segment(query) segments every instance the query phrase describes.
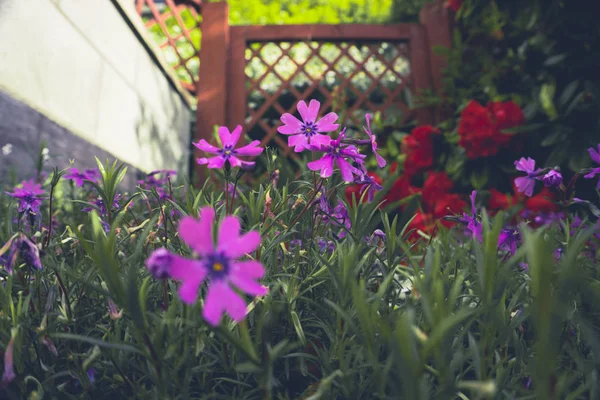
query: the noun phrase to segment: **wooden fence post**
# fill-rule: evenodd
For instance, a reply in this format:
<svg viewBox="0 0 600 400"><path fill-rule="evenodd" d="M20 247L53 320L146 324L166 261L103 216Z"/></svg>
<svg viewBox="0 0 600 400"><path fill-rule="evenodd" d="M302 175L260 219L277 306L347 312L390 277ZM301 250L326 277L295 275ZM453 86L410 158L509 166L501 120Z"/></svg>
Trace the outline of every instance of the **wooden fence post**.
<svg viewBox="0 0 600 400"><path fill-rule="evenodd" d="M454 16L445 5L445 0L437 0L427 4L420 10L420 23L425 27L427 34L427 40L429 48L433 88L438 95L443 95L442 73L447 66L447 59L434 53L433 46L441 46L449 48L452 46L452 35ZM436 124L452 116L452 110L440 108L435 111L435 118Z"/></svg>
<svg viewBox="0 0 600 400"><path fill-rule="evenodd" d="M211 141L214 125L226 125L227 78L227 71L229 39L228 6L227 2L211 3L202 4L202 23L201 28L202 36L199 54L200 63L197 93L197 114L196 131L194 141L202 139ZM202 181L204 176L202 166L196 165L196 174ZM199 150L195 149L195 154L199 156Z"/></svg>

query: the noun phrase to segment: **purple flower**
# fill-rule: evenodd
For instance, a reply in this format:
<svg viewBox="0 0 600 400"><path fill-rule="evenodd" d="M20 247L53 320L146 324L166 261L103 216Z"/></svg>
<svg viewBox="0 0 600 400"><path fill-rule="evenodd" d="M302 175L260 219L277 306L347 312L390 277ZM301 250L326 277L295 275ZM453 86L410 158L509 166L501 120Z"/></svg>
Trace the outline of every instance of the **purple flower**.
<svg viewBox="0 0 600 400"><path fill-rule="evenodd" d="M339 124L333 124L338 119L338 115L334 112L330 112L317 121L320 104L317 100L311 100L308 107L305 101L300 101L297 106L298 111L302 119L302 122L289 113L284 113L280 119L284 125L277 127L278 132L285 135L293 135L288 137L288 145L294 148L294 152L300 152L308 148L309 145L328 145L331 140L330 136L319 134L334 131L339 128Z"/></svg>
<svg viewBox="0 0 600 400"><path fill-rule="evenodd" d="M367 125L366 129L363 125L363 128L367 134L370 138L372 151L376 158L378 166L382 168L386 166L386 160L378 154L377 149L378 148L376 139L376 135L373 134L371 130L370 123L371 114L366 114L365 117Z"/></svg>
<svg viewBox="0 0 600 400"><path fill-rule="evenodd" d="M291 252L295 251L296 248L301 249L303 244L302 240L298 239L294 239L289 242L289 251Z"/></svg>
<svg viewBox="0 0 600 400"><path fill-rule="evenodd" d="M562 183L563 179L562 175L559 171L552 169L546 174L542 177L542 181L546 187L558 188Z"/></svg>
<svg viewBox="0 0 600 400"><path fill-rule="evenodd" d="M520 233L518 229L507 228L501 230L497 245L499 249L507 251L512 255L514 255L517 249L517 246L520 241Z"/></svg>
<svg viewBox="0 0 600 400"><path fill-rule="evenodd" d="M380 184L373 178L367 174L364 174L355 178L353 183L362 185L359 192L361 197L366 190L367 192L367 201L372 202L374 198L375 192L382 190L383 186Z"/></svg>
<svg viewBox="0 0 600 400"><path fill-rule="evenodd" d="M151 255L146 261L146 266L152 276L156 279L167 279L170 275L170 268L173 261L173 255L167 249L161 248L154 251Z"/></svg>
<svg viewBox="0 0 600 400"><path fill-rule="evenodd" d="M253 260L241 261L237 259L253 251L260 245L261 237L257 231L251 231L240 237L240 220L234 216L226 216L222 221L219 228L217 246L213 244L212 235L215 212L211 207L205 207L200 210L200 221L190 217L182 218L179 227L179 235L192 249L199 258L187 259L171 253L171 261L168 269L171 277L182 282L178 292L181 300L188 304L194 303L198 295L198 290L204 279L208 280L208 291L204 302L203 316L210 325L217 326L226 311L236 323L242 321L246 315L246 304L233 288L254 296L262 296L268 294L268 288L259 284L256 280L262 278L265 272L263 265L259 262ZM155 251L160 255L165 253L163 248Z"/></svg>
<svg viewBox="0 0 600 400"><path fill-rule="evenodd" d="M345 205L341 200L338 200L338 205L334 207L332 217L339 225L343 225L346 229L350 230L352 226L349 216L348 210ZM339 238L344 238L347 234L346 230L342 230L339 235L336 236Z"/></svg>
<svg viewBox="0 0 600 400"><path fill-rule="evenodd" d="M16 260L20 256L25 263L32 268L39 270L43 268L40 257L40 251L36 244L26 237L24 234L20 233L12 237L10 241L4 247L5 250L8 245L8 253L3 258L4 267L9 274L12 274L13 269L16 264Z"/></svg>
<svg viewBox="0 0 600 400"><path fill-rule="evenodd" d="M341 142L345 135L343 130L337 140L332 140L326 145L321 144L318 146L309 145L309 150L327 153L321 159L307 163L308 168L313 171L320 170L320 177L327 178L333 174L333 168L334 162L338 166L343 180L348 183L354 181L354 174L360 177L364 174L361 170L351 165L348 160L362 165L363 161L366 156L361 154L355 146L342 144Z"/></svg>
<svg viewBox="0 0 600 400"><path fill-rule="evenodd" d="M208 168L223 168L225 162L229 162L232 167L253 166L254 162L240 160L238 156L258 156L264 149L259 147L260 141L256 140L247 145L240 148L235 148L240 138L242 131L241 125L239 125L230 133L228 128L224 126L219 127L218 132L223 148L218 148L201 139L198 143L193 143L194 146L203 151L210 154L216 154L216 157L206 158L197 158L198 164L202 165L206 164Z"/></svg>
<svg viewBox="0 0 600 400"><path fill-rule="evenodd" d="M14 370L13 362L13 358L14 336L12 336L7 346L4 356L4 369L2 377L2 383L5 385L13 381L16 376Z"/></svg>
<svg viewBox="0 0 600 400"><path fill-rule="evenodd" d="M319 253L331 252L335 251L335 243L332 241L325 240L324 238L320 238L317 240L317 244L319 248Z"/></svg>
<svg viewBox="0 0 600 400"><path fill-rule="evenodd" d="M520 160L516 160L514 164L517 170L524 172L528 175L524 177L519 177L515 179L515 184L518 191L522 193L526 196L531 197L533 194L535 183L536 178L540 170L535 170L535 161L531 158L527 158L522 157Z"/></svg>
<svg viewBox="0 0 600 400"><path fill-rule="evenodd" d="M598 164L600 164L600 144L598 144L597 149L591 148L588 149L589 154L593 161L597 163ZM600 167L597 167L592 169L583 177L589 179L593 178L597 175L600 174ZM600 178L597 183L597 189L600 190Z"/></svg>
<svg viewBox="0 0 600 400"><path fill-rule="evenodd" d="M477 220L476 207L475 203L477 191L473 190L470 196L471 202L471 207L472 214L470 217L467 213L463 213L462 223L467 223L467 228L471 233L472 238L476 239L480 242L482 242L482 237L483 227L481 223Z"/></svg>
<svg viewBox="0 0 600 400"><path fill-rule="evenodd" d="M558 262L561 258L563 255L564 250L563 249L563 248L558 247L553 254L555 261Z"/></svg>
<svg viewBox="0 0 600 400"><path fill-rule="evenodd" d="M236 185L235 185L231 183L227 183L226 190L231 200L235 200L238 196L238 193L236 189Z"/></svg>
<svg viewBox="0 0 600 400"><path fill-rule="evenodd" d="M40 184L36 184L33 179L27 181L23 181L20 188L15 188L12 193L6 192L9 195L14 198L19 200L18 212L22 212L29 210L38 214L42 201L38 196L42 195L45 193Z"/></svg>
<svg viewBox="0 0 600 400"><path fill-rule="evenodd" d="M77 168L70 168L68 172L64 176L64 178L74 181L75 185L79 187L83 186L84 181L96 181L99 177L99 173L94 169L89 169L81 173Z"/></svg>
<svg viewBox="0 0 600 400"><path fill-rule="evenodd" d="M103 198L99 196L94 200L90 202L93 205L89 207L84 207L81 211L85 212L89 212L95 209L99 210L101 216L107 215L107 210L104 204ZM118 210L120 208L119 201L123 195L117 193L114 198L112 207L114 210Z"/></svg>

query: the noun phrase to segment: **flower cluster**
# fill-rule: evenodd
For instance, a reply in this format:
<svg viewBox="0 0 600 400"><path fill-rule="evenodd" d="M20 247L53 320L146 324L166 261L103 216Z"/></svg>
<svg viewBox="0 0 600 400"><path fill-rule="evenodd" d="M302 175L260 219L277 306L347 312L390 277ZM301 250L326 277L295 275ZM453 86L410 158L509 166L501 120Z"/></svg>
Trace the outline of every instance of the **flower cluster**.
<svg viewBox="0 0 600 400"><path fill-rule="evenodd" d="M96 169L88 169L84 171L80 171L76 168L71 168L62 176L66 179L73 181L77 187L81 187L86 181L97 182L100 177L100 172Z"/></svg>
<svg viewBox="0 0 600 400"><path fill-rule="evenodd" d="M485 108L476 101L472 99L467 105L461 113L458 127L459 145L464 148L469 159L475 159L481 157L488 157L497 154L500 148L508 145L511 141L511 136L502 132L504 130L516 127L524 123L524 115L519 106L512 101L500 102L489 102Z"/></svg>
<svg viewBox="0 0 600 400"><path fill-rule="evenodd" d="M7 194L19 201L18 212L26 212L39 213L42 200L40 196L45 194L41 184L35 183L33 179L21 183L21 187L14 188L13 192L7 192Z"/></svg>
<svg viewBox="0 0 600 400"><path fill-rule="evenodd" d="M430 125L422 125L413 129L410 135L405 136L402 141L402 151L407 155L404 164L404 171L407 176L412 176L420 172L425 171L433 166L434 162L434 148L433 141L435 136L440 134L440 130Z"/></svg>

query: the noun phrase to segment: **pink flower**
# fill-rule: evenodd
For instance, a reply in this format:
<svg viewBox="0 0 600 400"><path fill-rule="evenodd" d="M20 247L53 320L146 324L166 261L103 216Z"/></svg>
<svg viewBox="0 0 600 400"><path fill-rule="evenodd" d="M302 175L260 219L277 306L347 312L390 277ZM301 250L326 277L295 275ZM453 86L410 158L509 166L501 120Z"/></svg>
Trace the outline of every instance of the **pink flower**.
<svg viewBox="0 0 600 400"><path fill-rule="evenodd" d="M302 122L289 113L284 113L280 119L284 125L277 128L279 133L286 135L293 135L288 138L288 145L294 148L294 152L300 152L308 148L308 145L328 145L331 139L328 135L323 135L319 133L331 132L337 130L340 124L333 124L338 119L338 115L333 112L327 114L317 121L316 120L321 103L316 100L311 100L308 107L305 101L300 101L297 106L298 111L302 119Z"/></svg>
<svg viewBox="0 0 600 400"><path fill-rule="evenodd" d="M242 132L242 128L239 124L230 134L228 127L221 126L218 131L219 136L222 143L223 148L218 148L208 143L206 140L202 139L197 143L193 143L195 147L207 153L214 154L218 156L209 158L198 158L197 162L201 165L207 164L207 168L222 168L227 160L232 167L253 166L254 162L240 160L237 156L258 156L265 149L258 147L260 141L256 140L245 146L236 149L235 147L239 140Z"/></svg>
<svg viewBox="0 0 600 400"><path fill-rule="evenodd" d="M341 143L345 136L345 129L341 133L338 139L332 140L327 144L321 144L318 146L310 145L308 148L312 151L324 152L327 155L318 160L310 162L307 165L310 170L315 171L320 170L320 177L327 178L332 175L334 162L338 166L343 180L346 182L354 182L354 174L362 178L365 172L353 166L348 160L355 162L362 166L365 155L360 154L358 149L354 146Z"/></svg>
<svg viewBox="0 0 600 400"><path fill-rule="evenodd" d="M367 134L370 138L372 151L376 158L378 166L382 168L386 166L386 161L383 157L378 154L377 149L378 148L376 139L376 135L375 135L371 132L370 121L371 115L366 113L365 117L367 125L366 129L363 125L363 128Z"/></svg>
<svg viewBox="0 0 600 400"><path fill-rule="evenodd" d="M246 302L234 291L234 287L243 292L253 296L262 296L268 294L268 288L261 285L256 281L264 276L265 271L262 263L252 260L241 261L237 259L254 250L260 245L260 235L256 230L240 236L240 220L234 216L228 216L223 219L219 228L217 246L213 244L212 235L215 212L211 207L205 207L200 210L200 221L187 216L181 220L179 227L179 235L200 258L187 259L171 253L169 260L169 277L182 281L178 294L185 303L192 304L197 300L199 286L208 279L208 292L204 302L203 315L206 321L213 326L218 326L223 315L226 311L235 322L242 321L246 315ZM164 256L165 249L159 249L161 262L167 260ZM150 256L149 261L157 258Z"/></svg>
<svg viewBox="0 0 600 400"><path fill-rule="evenodd" d="M523 157L519 160L515 161L514 165L517 170L521 171L526 173L527 175L523 177L519 177L515 179L515 184L519 192L523 193L526 197L531 197L533 194L535 183L536 178L540 170L535 170L535 161L531 158L525 158Z"/></svg>
<svg viewBox="0 0 600 400"><path fill-rule="evenodd" d="M81 172L76 168L70 168L68 172L64 176L65 179L73 180L77 187L81 187L86 180L91 181L95 181L99 178L97 170L91 169Z"/></svg>

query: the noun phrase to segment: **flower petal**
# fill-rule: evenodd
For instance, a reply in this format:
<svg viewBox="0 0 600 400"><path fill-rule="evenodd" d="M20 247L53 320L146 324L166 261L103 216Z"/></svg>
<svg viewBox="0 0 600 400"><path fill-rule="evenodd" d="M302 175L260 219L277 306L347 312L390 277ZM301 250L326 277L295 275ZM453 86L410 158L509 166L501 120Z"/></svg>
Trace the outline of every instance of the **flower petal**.
<svg viewBox="0 0 600 400"><path fill-rule="evenodd" d="M226 144L234 147L238 142L241 136L242 130L242 126L238 124L231 134L229 142Z"/></svg>
<svg viewBox="0 0 600 400"><path fill-rule="evenodd" d="M334 112L330 112L317 121L316 126L317 124L317 132L331 132L336 130L339 128L339 124L333 124L338 119L338 115Z"/></svg>
<svg viewBox="0 0 600 400"><path fill-rule="evenodd" d="M277 128L277 130L279 133L287 135L292 134L296 134L300 133L302 127L302 123L295 117L291 114L285 112L280 119L284 125Z"/></svg>
<svg viewBox="0 0 600 400"><path fill-rule="evenodd" d="M378 168L383 168L385 167L387 163L385 159L380 155L376 152L374 152L378 166L380 167Z"/></svg>
<svg viewBox="0 0 600 400"><path fill-rule="evenodd" d="M534 172L535 168L535 160L529 157L529 158L522 157L521 159L517 160L514 164L516 169L523 172L530 173Z"/></svg>
<svg viewBox="0 0 600 400"><path fill-rule="evenodd" d="M192 142L193 145L199 149L207 153L214 154L218 154L218 153L220 149L210 144L209 144L206 140L202 139L197 143Z"/></svg>
<svg viewBox="0 0 600 400"><path fill-rule="evenodd" d="M588 149L589 154L593 161L594 161L599 164L600 164L600 143L598 146L598 150L591 148Z"/></svg>
<svg viewBox="0 0 600 400"><path fill-rule="evenodd" d="M262 153L264 149L260 147L257 147L260 145L260 141L256 140L254 140L254 141L247 145L237 149L235 151L236 154L242 156L257 156Z"/></svg>
<svg viewBox="0 0 600 400"><path fill-rule="evenodd" d="M305 123L311 122L315 122L320 106L320 102L314 99L309 102L308 108L305 101L300 101L297 106L298 111L302 118Z"/></svg>
<svg viewBox="0 0 600 400"><path fill-rule="evenodd" d="M337 166L339 167L341 176L344 181L348 183L353 182L354 179L353 174L354 170L355 172L355 168L350 165L347 161L339 157L336 161Z"/></svg>
<svg viewBox="0 0 600 400"><path fill-rule="evenodd" d="M184 217L179 224L179 235L193 250L203 256L205 256L213 252L214 250L212 239L212 225L214 220L215 214L214 210L210 207L203 207L200 211L200 221L197 220L191 217Z"/></svg>
<svg viewBox="0 0 600 400"><path fill-rule="evenodd" d="M224 218L220 224L218 235L218 241L217 250L220 251L223 247L227 247L226 244L237 241L240 235L240 231L241 227L240 221L236 216L229 215Z"/></svg>
<svg viewBox="0 0 600 400"><path fill-rule="evenodd" d="M233 258L239 258L245 255L254 251L260 246L261 240L260 233L256 231L250 231L244 235L239 237L234 241L230 241L222 246L219 246L219 250L224 252L227 257Z"/></svg>
<svg viewBox="0 0 600 400"><path fill-rule="evenodd" d="M363 130L366 132L369 137L371 137L373 136L370 125L371 114L367 113L365 116L367 127L364 127L363 125Z"/></svg>
<svg viewBox="0 0 600 400"><path fill-rule="evenodd" d="M331 136L326 135L316 134L309 139L311 145L320 146L329 146L332 140Z"/></svg>
<svg viewBox="0 0 600 400"><path fill-rule="evenodd" d="M201 261L192 259L187 259L178 255L171 253L171 263L170 267L169 272L170 277L176 280L184 281L200 275L202 276L202 281L207 276L207 270Z"/></svg>
<svg viewBox="0 0 600 400"><path fill-rule="evenodd" d="M230 144L231 140L231 134L226 126L220 126L218 129L218 133L221 143L223 147Z"/></svg>
<svg viewBox="0 0 600 400"><path fill-rule="evenodd" d="M243 320L246 315L246 305L243 299L223 280L218 280L210 282L203 310L203 317L211 326L218 326L225 311L231 316L234 321L238 322Z"/></svg>
<svg viewBox="0 0 600 400"><path fill-rule="evenodd" d="M267 294L270 289L255 281L264 275L264 268L261 263L254 261L247 262L233 263L232 269L229 275L230 282L236 287L246 293L253 296L263 296Z"/></svg>
<svg viewBox="0 0 600 400"><path fill-rule="evenodd" d="M527 177L518 177L514 181L518 191L522 193L526 196L531 197L533 193L535 185L535 180L531 178Z"/></svg>
<svg viewBox="0 0 600 400"><path fill-rule="evenodd" d="M294 147L294 151L296 152L300 152L304 150L308 144L308 139L304 134L301 134L297 135L288 137L288 146L290 147Z"/></svg>
<svg viewBox="0 0 600 400"><path fill-rule="evenodd" d="M199 273L195 275L191 275L183 281L179 288L178 292L180 297L184 303L191 305L196 301L198 294L198 290L201 284L206 276L206 269L202 270L198 269ZM203 273L199 271L205 271Z"/></svg>
<svg viewBox="0 0 600 400"><path fill-rule="evenodd" d="M221 156L217 156L217 157L208 158L207 161L207 167L213 169L222 169L226 160L225 158Z"/></svg>
<svg viewBox="0 0 600 400"><path fill-rule="evenodd" d="M320 170L320 177L327 178L331 176L333 172L333 157L330 155L326 155L319 160L308 162L307 166L310 170L315 171Z"/></svg>

